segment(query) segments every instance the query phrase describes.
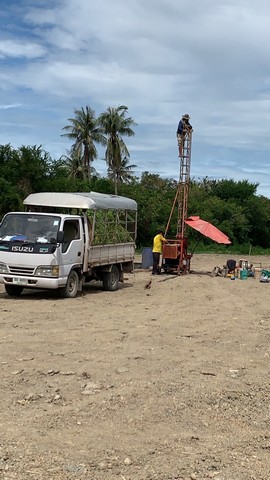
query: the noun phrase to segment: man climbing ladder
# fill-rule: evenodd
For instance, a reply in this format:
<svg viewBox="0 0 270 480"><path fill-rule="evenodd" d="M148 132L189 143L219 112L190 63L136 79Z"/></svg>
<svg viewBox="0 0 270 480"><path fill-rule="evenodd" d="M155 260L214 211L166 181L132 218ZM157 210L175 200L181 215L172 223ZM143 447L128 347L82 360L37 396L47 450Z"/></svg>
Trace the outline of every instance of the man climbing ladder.
<svg viewBox="0 0 270 480"><path fill-rule="evenodd" d="M190 117L189 114L184 114L179 122L176 134L177 134L177 138L179 150L179 156L181 157L183 154L183 147L186 134L192 132L192 127L190 123L189 122Z"/></svg>

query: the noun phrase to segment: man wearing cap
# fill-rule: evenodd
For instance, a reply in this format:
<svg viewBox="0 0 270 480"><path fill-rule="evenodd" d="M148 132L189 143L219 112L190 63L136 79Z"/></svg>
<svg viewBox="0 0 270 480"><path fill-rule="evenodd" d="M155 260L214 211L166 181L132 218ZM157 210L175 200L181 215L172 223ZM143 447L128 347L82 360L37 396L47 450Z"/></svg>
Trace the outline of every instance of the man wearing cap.
<svg viewBox="0 0 270 480"><path fill-rule="evenodd" d="M162 253L163 245L166 241L165 237L163 236L163 232L162 230L158 230L153 240L153 247L152 251L153 259L153 266L152 275L156 275L160 274L161 270L160 263Z"/></svg>
<svg viewBox="0 0 270 480"><path fill-rule="evenodd" d="M190 123L189 122L190 117L189 114L184 114L179 122L176 134L177 134L177 137L180 155L182 152L183 144L184 142L185 134L192 131L192 127Z"/></svg>

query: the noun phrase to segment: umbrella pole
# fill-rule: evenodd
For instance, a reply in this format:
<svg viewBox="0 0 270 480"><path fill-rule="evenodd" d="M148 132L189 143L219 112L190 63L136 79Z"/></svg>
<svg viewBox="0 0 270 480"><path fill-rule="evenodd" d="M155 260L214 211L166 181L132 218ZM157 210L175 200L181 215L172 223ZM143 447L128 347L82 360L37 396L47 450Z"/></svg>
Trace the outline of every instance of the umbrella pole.
<svg viewBox="0 0 270 480"><path fill-rule="evenodd" d="M199 237L196 243L194 248L193 249L191 253L192 253L192 256L194 254L195 250L200 242L200 238Z"/></svg>

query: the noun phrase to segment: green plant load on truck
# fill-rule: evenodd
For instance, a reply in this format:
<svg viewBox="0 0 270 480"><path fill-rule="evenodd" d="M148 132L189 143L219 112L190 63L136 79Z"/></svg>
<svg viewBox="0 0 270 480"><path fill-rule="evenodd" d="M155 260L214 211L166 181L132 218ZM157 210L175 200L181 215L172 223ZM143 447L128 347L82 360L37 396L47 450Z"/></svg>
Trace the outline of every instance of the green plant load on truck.
<svg viewBox="0 0 270 480"><path fill-rule="evenodd" d="M71 193L46 192L30 194L24 201L26 212L10 212L5 215L0 225L0 284L4 284L7 294L14 296L19 296L25 288L29 289L57 289L61 295L68 298L75 297L82 289L84 284L94 280L102 280L103 288L110 291L117 290L120 282L124 281L124 273L133 271L137 225L137 204L134 200L124 197L102 194L96 192L82 193Z"/></svg>

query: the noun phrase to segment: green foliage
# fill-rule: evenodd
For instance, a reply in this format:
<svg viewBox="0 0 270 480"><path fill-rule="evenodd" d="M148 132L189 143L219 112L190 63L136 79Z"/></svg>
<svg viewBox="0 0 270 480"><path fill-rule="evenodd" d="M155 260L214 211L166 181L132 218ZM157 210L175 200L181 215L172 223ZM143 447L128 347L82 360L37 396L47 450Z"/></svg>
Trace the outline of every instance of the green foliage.
<svg viewBox="0 0 270 480"><path fill-rule="evenodd" d="M239 253L247 254L252 245L252 253L261 253L261 249L270 249L270 199L256 195L257 184L250 183L246 180L236 182L232 180L211 180L207 178L190 182L188 206L188 215L199 215L202 219L209 221L222 231L227 234L233 243L227 247L216 244L188 227L187 232L191 249L196 247L196 251ZM91 178L78 174L77 170L82 165L79 157L62 158L53 161L49 154L43 150L41 146L23 146L17 149L8 144L0 146L0 218L9 211L23 210L23 200L29 193L41 191L77 192L94 191L113 195L115 189L114 179L100 177L94 170ZM138 204L138 228L137 243L139 247L150 246L157 229L165 230L172 208L177 189L177 183L174 179L164 178L149 172L144 172L139 180L131 175L127 182L120 182L118 186L118 194L135 199ZM96 233L107 242L108 237L121 241L122 233L121 228L114 232L105 229L101 220L100 228L104 230ZM177 207L173 211L167 238L174 238L176 234L177 220Z"/></svg>
<svg viewBox="0 0 270 480"><path fill-rule="evenodd" d="M217 197L207 194L204 199L200 197L200 202L196 203L193 199L193 205L189 208L189 211L207 221L208 221L217 227L229 237L233 242L237 241L241 243L248 241L249 236L250 226L245 214L244 210L241 204L239 205L235 199L225 201ZM189 198L193 198L191 194Z"/></svg>
<svg viewBox="0 0 270 480"><path fill-rule="evenodd" d="M250 226L249 240L252 245L256 245L265 248L269 248L270 244L270 203L269 199L262 196L257 196L253 195L244 202L244 209L245 215Z"/></svg>
<svg viewBox="0 0 270 480"><path fill-rule="evenodd" d="M125 226L126 225L125 212L113 211L95 211L95 221L94 236L93 245L109 244L118 243L132 242L133 239L131 234ZM90 221L93 225L93 214L92 217L90 215Z"/></svg>
<svg viewBox="0 0 270 480"><path fill-rule="evenodd" d="M80 164L76 166L81 166L82 170L82 175L87 178L91 178L91 164L98 156L96 144L106 145L106 139L101 130L99 120L96 118L94 110L87 105L86 108L74 109L74 118L68 118L69 124L62 129L66 132L61 136L65 136L71 140L74 140L71 150L71 155L68 161L69 163L76 159L75 162ZM73 172L74 174L74 167Z"/></svg>
<svg viewBox="0 0 270 480"><path fill-rule="evenodd" d="M22 204L20 196L16 187L14 186L9 182L4 179L5 178L0 177L0 218L6 213L10 211L20 211L22 208Z"/></svg>
<svg viewBox="0 0 270 480"><path fill-rule="evenodd" d="M9 204L14 202L11 197L14 191L14 199L16 205L21 204L23 199L32 192L43 191L44 186L48 177L51 161L52 161L48 153L43 150L41 146L23 146L17 149L15 149L8 144L0 146L0 180L6 180L10 186L8 195L1 189L1 196L8 196L10 200ZM1 214L5 213L6 200L1 199L0 203L3 209L0 213Z"/></svg>
<svg viewBox="0 0 270 480"><path fill-rule="evenodd" d="M152 174L148 172L144 172L140 181L133 181L133 183L129 185L121 185L119 189L119 194L130 197L137 201L138 207L138 232L137 241L138 245L152 245L152 239L158 229L165 230L170 213L174 196L176 191L176 184L175 180L161 178L159 175Z"/></svg>
<svg viewBox="0 0 270 480"><path fill-rule="evenodd" d="M133 173L132 169L137 167L133 164L129 164L129 161L127 157L122 158L124 159L121 158L119 164L114 167L110 166L109 165L108 172L108 178L114 181L115 185L115 194L117 194L118 189L118 185L122 183L131 183L134 177L133 178Z"/></svg>
<svg viewBox="0 0 270 480"><path fill-rule="evenodd" d="M128 165L130 155L127 147L123 139L123 136L134 136L134 132L132 129L136 124L132 118L127 116L128 108L123 105L116 107L110 107L103 113L99 116L99 123L101 127L101 131L107 136L107 142L105 154L105 159L108 166L108 174L109 178L113 179L115 187L115 194L117 194L119 184L123 182L129 182L131 178L132 170L137 165Z"/></svg>
<svg viewBox="0 0 270 480"><path fill-rule="evenodd" d="M230 178L223 180L212 182L212 186L211 191L212 195L219 197L220 199L228 201L228 200L235 199L239 201L244 201L248 198L255 195L257 190L258 184L252 184L245 180L240 181L236 182Z"/></svg>
<svg viewBox="0 0 270 480"><path fill-rule="evenodd" d="M209 240L210 241L205 241L201 240L198 242L191 241L189 244L189 251L193 253L203 254L218 254L227 255L229 259L236 255L241 256L245 258L246 256L251 255L269 255L269 249L265 249L261 247L255 246L248 244L241 244L226 245L218 244Z"/></svg>

